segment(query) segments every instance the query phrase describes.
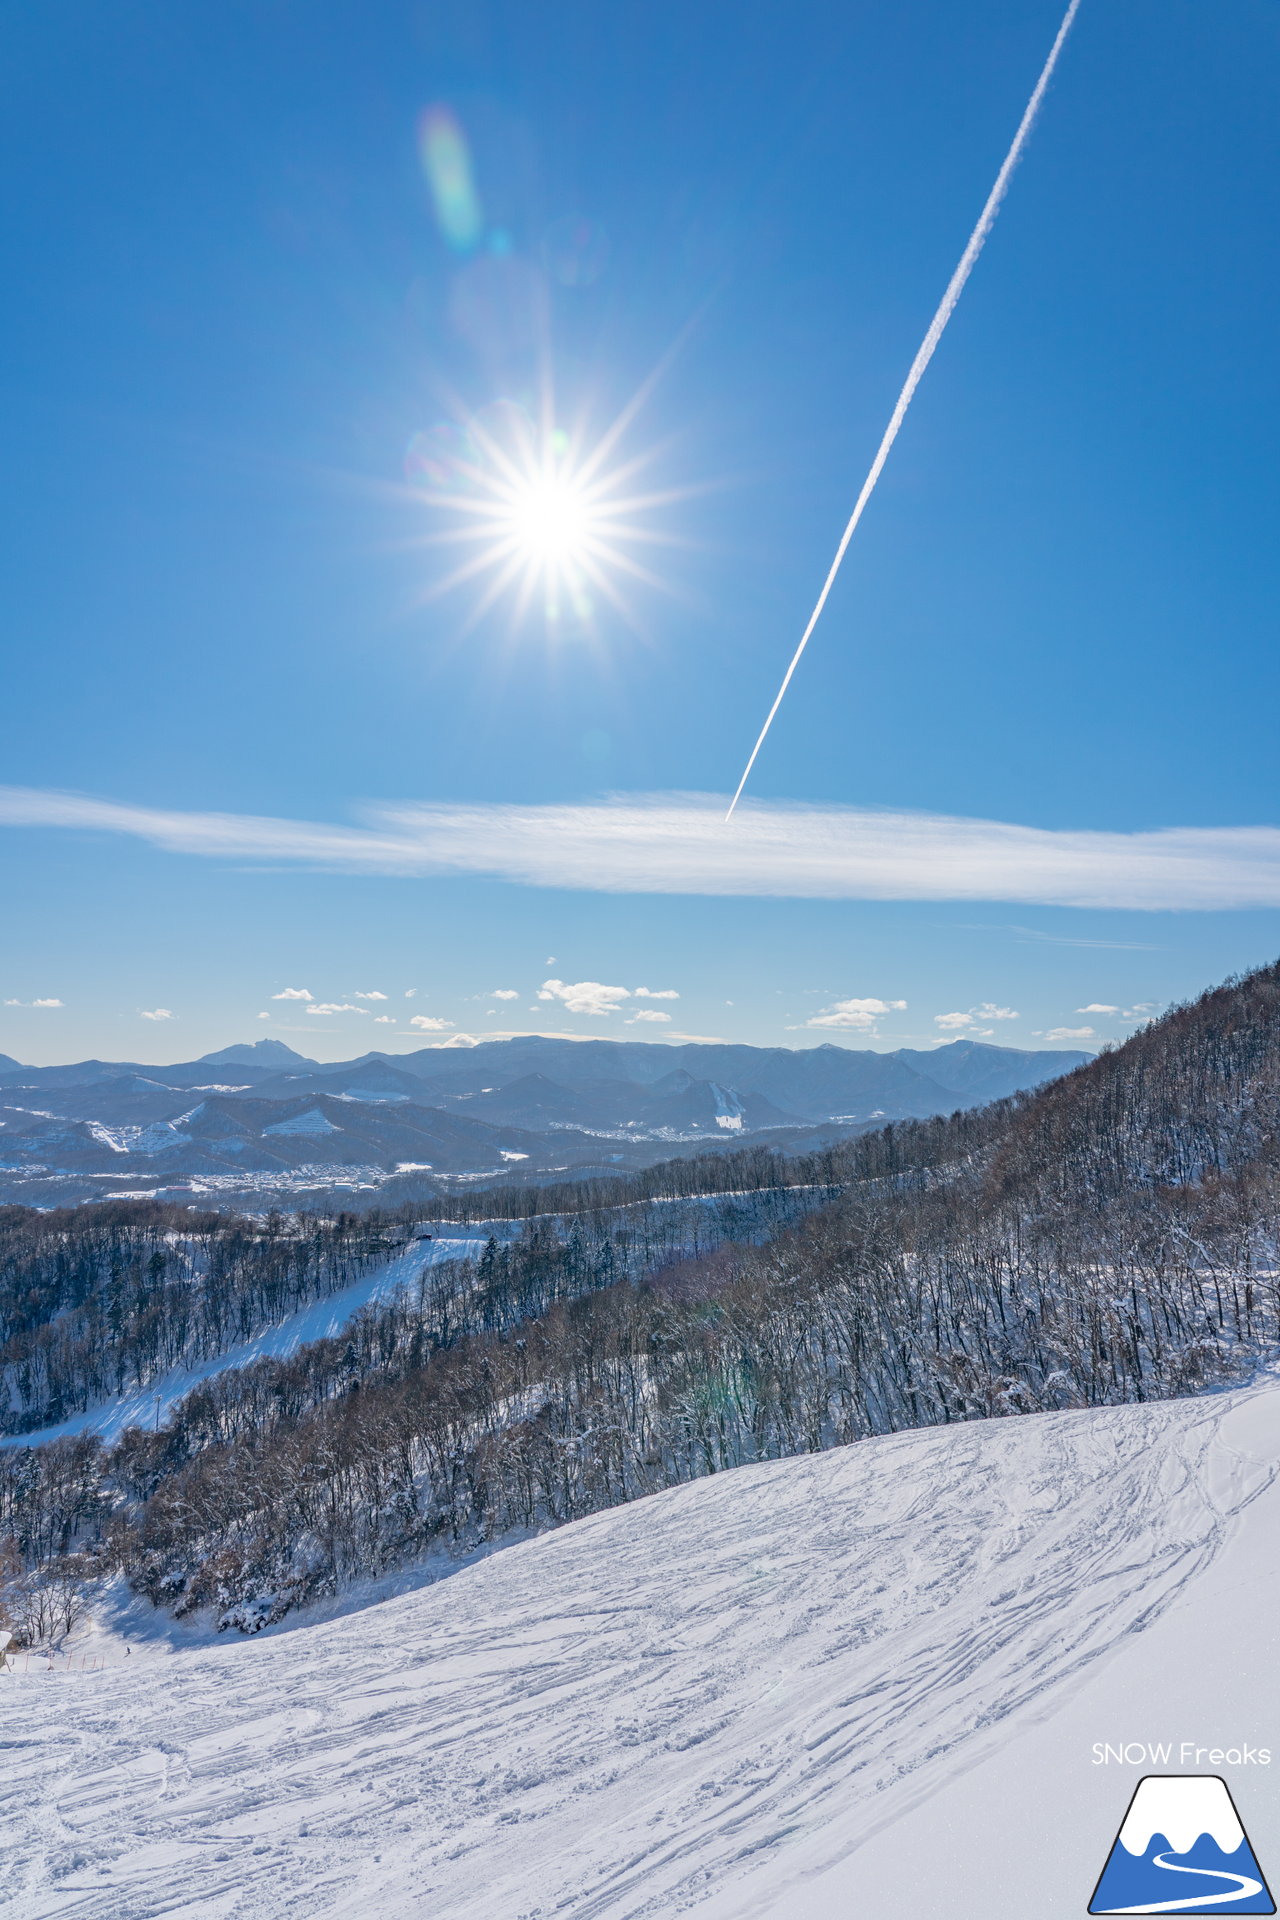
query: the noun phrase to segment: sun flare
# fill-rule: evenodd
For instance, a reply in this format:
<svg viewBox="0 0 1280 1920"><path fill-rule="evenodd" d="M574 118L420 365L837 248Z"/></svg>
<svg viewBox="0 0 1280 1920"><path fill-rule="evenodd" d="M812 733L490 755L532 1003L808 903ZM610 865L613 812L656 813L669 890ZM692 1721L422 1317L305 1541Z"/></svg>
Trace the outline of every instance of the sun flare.
<svg viewBox="0 0 1280 1920"><path fill-rule="evenodd" d="M568 622L581 631L592 629L603 605L635 624L622 582L670 590L667 582L636 558L635 547L688 544L681 536L644 524L643 516L691 494L691 488L636 492L635 479L653 455L619 459L618 444L642 396L638 397L598 439L535 422L525 409L510 401L499 401L477 413L414 436L406 461L408 482L424 505L453 522L426 535L424 545L472 549L428 593L432 599L472 582L480 589L467 623L470 628L504 596L513 595L515 622L539 612L549 627Z"/></svg>
<svg viewBox="0 0 1280 1920"><path fill-rule="evenodd" d="M537 477L513 496L510 509L510 521L513 538L530 559L547 563L572 561L584 557L591 530L589 501L570 483L554 475Z"/></svg>

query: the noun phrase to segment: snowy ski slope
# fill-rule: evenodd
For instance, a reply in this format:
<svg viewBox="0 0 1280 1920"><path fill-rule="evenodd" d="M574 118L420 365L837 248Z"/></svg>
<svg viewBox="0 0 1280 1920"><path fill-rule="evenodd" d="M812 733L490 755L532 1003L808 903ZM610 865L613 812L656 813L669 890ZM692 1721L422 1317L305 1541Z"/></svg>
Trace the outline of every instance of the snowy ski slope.
<svg viewBox="0 0 1280 1920"><path fill-rule="evenodd" d="M171 1369L145 1385L80 1412L53 1426L0 1438L0 1446L34 1446L77 1433L92 1432L112 1443L132 1424L149 1428L163 1424L179 1400L197 1385L223 1371L251 1364L262 1357L287 1358L304 1345L339 1333L363 1307L390 1298L402 1286L411 1285L428 1266L452 1259L476 1258L483 1251L486 1235L478 1229L459 1229L453 1234L437 1234L431 1241L419 1241L349 1286L317 1299L245 1341L192 1366Z"/></svg>
<svg viewBox="0 0 1280 1920"><path fill-rule="evenodd" d="M0 1912L27 1920L246 1920L315 1915L407 1920L610 1920L696 1911L705 1920L845 1920L846 1916L1023 1920L1082 1914L1139 1773L1160 1767L1094 1765L1093 1742L1176 1741L1270 1747L1280 1767L1280 1650L1275 1597L1280 1558L1280 1389L1270 1381L1253 1390L1171 1403L931 1429L709 1478L505 1550L426 1589L329 1622L77 1675L0 1680L7 1760L0 1783ZM1280 1811L1267 1766L1224 1771L1265 1870L1280 1879Z"/></svg>

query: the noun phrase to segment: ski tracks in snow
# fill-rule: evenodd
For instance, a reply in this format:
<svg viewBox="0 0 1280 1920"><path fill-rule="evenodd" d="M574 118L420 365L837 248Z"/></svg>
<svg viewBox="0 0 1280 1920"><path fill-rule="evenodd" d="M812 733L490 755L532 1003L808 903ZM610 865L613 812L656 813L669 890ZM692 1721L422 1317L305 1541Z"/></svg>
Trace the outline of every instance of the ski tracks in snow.
<svg viewBox="0 0 1280 1920"><path fill-rule="evenodd" d="M426 1590L268 1640L203 1649L95 1674L14 1681L0 1697L4 1762L0 1814L11 1841L0 1869L1 1912L30 1920L265 1920L283 1916L449 1915L451 1920L630 1920L679 1913L781 1849L798 1845L806 1874L842 1855L986 1752L1010 1719L1050 1712L1064 1682L1152 1621L1216 1554L1233 1514L1271 1479L1272 1467L1227 1449L1217 1430L1238 1395L934 1428L711 1477L503 1551Z"/></svg>

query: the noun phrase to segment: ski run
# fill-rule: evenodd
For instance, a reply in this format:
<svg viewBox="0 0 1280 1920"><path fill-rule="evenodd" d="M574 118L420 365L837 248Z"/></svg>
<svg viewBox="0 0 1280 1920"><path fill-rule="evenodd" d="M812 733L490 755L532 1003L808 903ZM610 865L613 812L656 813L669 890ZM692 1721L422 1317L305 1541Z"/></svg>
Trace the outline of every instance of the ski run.
<svg viewBox="0 0 1280 1920"><path fill-rule="evenodd" d="M1045 1919L1082 1914L1139 1776L1161 1767L1114 1757L1126 1745L1231 1751L1232 1762L1178 1768L1224 1772L1264 1869L1280 1875L1280 1807L1263 1751L1279 1760L1280 1386L1266 1377L1250 1389L1159 1404L1003 1419L915 1431L705 1478L498 1551L430 1585L336 1617L193 1647L146 1641L97 1670L0 1676L4 1750L0 1913L23 1920L243 1920L377 1915L379 1920L629 1920L696 1912L702 1920Z"/></svg>
<svg viewBox="0 0 1280 1920"><path fill-rule="evenodd" d="M469 1224L430 1222L431 1230L351 1284L311 1300L280 1321L264 1325L247 1339L190 1366L176 1367L47 1427L0 1436L0 1447L32 1447L81 1433L93 1433L111 1445L131 1426L155 1429L166 1423L178 1403L197 1386L228 1370L251 1366L257 1359L286 1359L310 1343L341 1334L362 1310L388 1301L414 1286L431 1267L450 1261L479 1260L488 1240L514 1242L531 1222L525 1218L493 1218ZM802 1186L646 1200L600 1210L602 1218L632 1228L641 1272L664 1261L704 1251L726 1239L757 1240L782 1223L822 1203L828 1188ZM537 1215L561 1232L568 1230L566 1215Z"/></svg>

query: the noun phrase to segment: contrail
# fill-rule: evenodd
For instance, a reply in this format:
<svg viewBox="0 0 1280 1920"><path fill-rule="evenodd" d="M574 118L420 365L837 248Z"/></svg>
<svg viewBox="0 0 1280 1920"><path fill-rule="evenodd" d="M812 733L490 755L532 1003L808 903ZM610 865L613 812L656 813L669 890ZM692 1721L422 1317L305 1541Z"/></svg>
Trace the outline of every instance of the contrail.
<svg viewBox="0 0 1280 1920"><path fill-rule="evenodd" d="M920 381L932 357L997 216L1029 136L1064 43L1081 1L1071 0L993 188L913 362L873 462L846 527L814 609L749 758L726 815L726 821L731 818L799 662L823 610L856 527L873 492Z"/></svg>

